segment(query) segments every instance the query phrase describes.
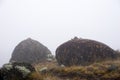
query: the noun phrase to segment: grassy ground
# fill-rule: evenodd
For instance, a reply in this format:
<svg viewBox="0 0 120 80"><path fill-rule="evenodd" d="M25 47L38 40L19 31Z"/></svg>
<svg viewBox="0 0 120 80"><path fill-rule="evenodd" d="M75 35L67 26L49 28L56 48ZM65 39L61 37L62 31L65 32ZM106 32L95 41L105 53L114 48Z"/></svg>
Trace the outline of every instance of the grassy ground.
<svg viewBox="0 0 120 80"><path fill-rule="evenodd" d="M55 61L53 62L45 62L38 65L35 65L37 72L32 73L30 76L31 77L35 80L120 80L120 60L117 60L113 61L107 61L99 63L95 63L88 66L76 66L66 67L62 67L58 66L56 62ZM47 67L47 69L43 71L40 72L41 69L45 67Z"/></svg>

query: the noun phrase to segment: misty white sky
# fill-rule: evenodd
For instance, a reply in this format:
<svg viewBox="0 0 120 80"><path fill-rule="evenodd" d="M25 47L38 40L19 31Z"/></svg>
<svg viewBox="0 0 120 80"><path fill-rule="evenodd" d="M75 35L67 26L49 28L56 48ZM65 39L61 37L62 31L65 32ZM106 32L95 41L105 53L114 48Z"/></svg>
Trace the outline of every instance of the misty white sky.
<svg viewBox="0 0 120 80"><path fill-rule="evenodd" d="M97 40L104 43L108 45L114 49L120 49L120 0L0 0L0 66L8 62L15 47L18 43L27 38L30 37L40 42L49 48L52 52L54 54L56 48L62 43L68 40L69 40L75 36L82 37L80 38L85 38Z"/></svg>

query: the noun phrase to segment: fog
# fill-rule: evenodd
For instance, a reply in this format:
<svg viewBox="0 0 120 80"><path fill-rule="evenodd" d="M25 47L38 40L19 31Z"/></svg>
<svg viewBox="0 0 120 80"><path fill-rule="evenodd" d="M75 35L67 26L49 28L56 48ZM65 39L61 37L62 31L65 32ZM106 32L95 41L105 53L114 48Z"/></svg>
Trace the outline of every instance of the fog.
<svg viewBox="0 0 120 80"><path fill-rule="evenodd" d="M33 39L38 41L48 47L54 55L57 47L64 42L68 41L69 40L75 36L83 38L91 39L99 41L104 43L116 50L116 49L120 49L120 35L119 37L120 31L120 0L0 0L0 66L1 66L6 63L8 63L12 53L16 45L23 40L28 38L29 36Z"/></svg>

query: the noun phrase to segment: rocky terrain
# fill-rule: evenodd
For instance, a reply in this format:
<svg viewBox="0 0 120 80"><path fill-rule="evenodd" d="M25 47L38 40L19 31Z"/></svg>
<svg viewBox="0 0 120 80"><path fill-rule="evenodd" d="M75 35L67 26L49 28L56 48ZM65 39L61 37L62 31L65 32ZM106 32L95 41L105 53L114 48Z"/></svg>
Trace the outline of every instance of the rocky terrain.
<svg viewBox="0 0 120 80"><path fill-rule="evenodd" d="M51 53L49 49L42 44L37 41L30 38L29 38L25 40L24 40L17 45L14 50L12 54L12 56L10 60L10 62L24 62L28 63L35 64L42 62L48 59L49 55L51 55Z"/></svg>
<svg viewBox="0 0 120 80"><path fill-rule="evenodd" d="M56 51L56 58L59 64L62 65L62 64L66 66L81 65L88 65L93 63L96 62L104 61L110 59L110 60L113 59L113 60L116 59L117 55L116 57L116 52L111 48L105 44L102 43L94 40L86 39L79 38L75 37L75 38L68 41L59 46Z"/></svg>
<svg viewBox="0 0 120 80"><path fill-rule="evenodd" d="M29 67L26 66L22 63L19 64L23 64L22 65L16 64L17 65L13 64L10 64L10 63L3 66L0 70L0 76L1 80L120 80L120 60L110 61L110 60L108 61L97 63L92 64L88 66L72 66L68 67L62 66L57 65L57 62L54 61L42 63L35 65L34 64L34 68L29 65ZM35 72L34 70L35 68Z"/></svg>
<svg viewBox="0 0 120 80"><path fill-rule="evenodd" d="M3 65L1 69L0 67L0 80L120 80L120 51L118 50L116 51L111 48L108 46L100 42L92 40L77 38L76 36L75 38L66 42L59 46L56 50L56 58L53 56L51 54L47 47L43 46L42 44L37 41L30 39L25 40L18 44L13 52L12 57L9 63Z"/></svg>

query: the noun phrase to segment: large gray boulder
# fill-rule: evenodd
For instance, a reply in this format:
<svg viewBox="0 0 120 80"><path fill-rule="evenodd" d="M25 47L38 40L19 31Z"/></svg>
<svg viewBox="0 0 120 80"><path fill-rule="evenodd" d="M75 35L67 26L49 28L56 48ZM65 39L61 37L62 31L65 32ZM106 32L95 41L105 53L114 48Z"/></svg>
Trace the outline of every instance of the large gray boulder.
<svg viewBox="0 0 120 80"><path fill-rule="evenodd" d="M46 61L48 59L48 55L52 54L51 53L49 49L42 44L37 41L30 38L29 38L25 40L24 40L17 45L14 50L12 54L12 56L10 60L10 62L24 62L28 63L35 64Z"/></svg>

